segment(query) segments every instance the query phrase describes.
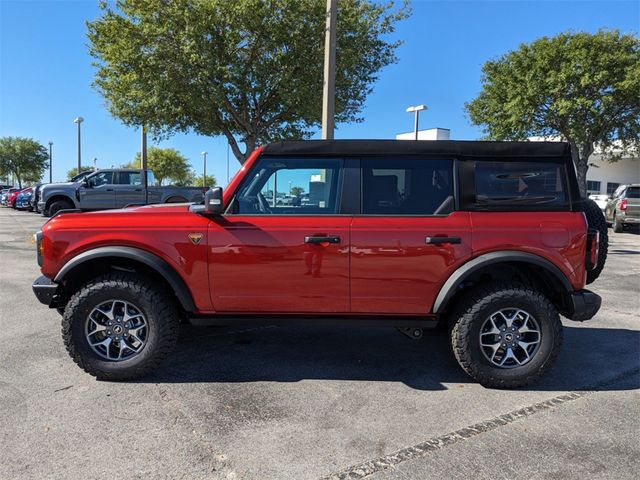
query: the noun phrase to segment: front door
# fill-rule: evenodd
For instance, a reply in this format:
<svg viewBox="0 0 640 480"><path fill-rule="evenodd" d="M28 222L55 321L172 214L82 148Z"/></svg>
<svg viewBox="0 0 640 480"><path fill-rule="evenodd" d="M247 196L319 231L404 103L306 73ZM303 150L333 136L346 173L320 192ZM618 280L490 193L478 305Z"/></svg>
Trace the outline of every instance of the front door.
<svg viewBox="0 0 640 480"><path fill-rule="evenodd" d="M461 261L471 255L471 230L468 212L454 212L453 161L448 159L429 159L412 157L386 158L362 159L362 214L354 217L351 232L351 277L352 313L425 315L430 313L434 301L443 282Z"/></svg>
<svg viewBox="0 0 640 480"><path fill-rule="evenodd" d="M349 298L349 256L351 215L339 215L342 159L305 159L262 157L244 179L224 216L213 218L209 228L209 268L212 302L216 312L250 313L255 312L312 313L348 313L350 309Z"/></svg>
<svg viewBox="0 0 640 480"><path fill-rule="evenodd" d="M86 184L80 187L81 208L89 210L110 209L115 208L114 173L111 171L101 171L87 177Z"/></svg>

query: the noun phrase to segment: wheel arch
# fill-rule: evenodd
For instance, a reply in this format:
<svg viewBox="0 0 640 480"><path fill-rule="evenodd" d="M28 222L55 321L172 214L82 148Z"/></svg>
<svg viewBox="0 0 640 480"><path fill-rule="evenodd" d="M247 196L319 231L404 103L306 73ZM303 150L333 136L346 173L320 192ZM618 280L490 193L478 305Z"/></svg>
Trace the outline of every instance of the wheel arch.
<svg viewBox="0 0 640 480"><path fill-rule="evenodd" d="M62 193L54 193L48 197L45 203L45 210L48 210L53 203L57 201L62 201L60 200L68 201L77 209L77 204L75 200L70 196L66 194Z"/></svg>
<svg viewBox="0 0 640 480"><path fill-rule="evenodd" d="M160 276L162 282L172 290L183 309L187 312L193 312L197 310L191 293L187 285L180 275L166 261L154 254L138 248L119 246L108 246L95 248L84 252L73 258L64 265L57 274L53 281L60 283L79 283L88 275L93 276L100 271L100 268L130 270L136 271L141 269L143 273L154 273Z"/></svg>
<svg viewBox="0 0 640 480"><path fill-rule="evenodd" d="M504 275L523 275L523 279L528 283L536 285L545 293L561 312L567 310L570 306L570 295L573 290L571 283L564 273L550 261L537 255L524 252L508 251L499 251L481 255L470 260L458 268L447 280L441 288L433 304L433 313L438 314L445 312L451 301L464 290L470 282L479 281L484 277L497 278Z"/></svg>

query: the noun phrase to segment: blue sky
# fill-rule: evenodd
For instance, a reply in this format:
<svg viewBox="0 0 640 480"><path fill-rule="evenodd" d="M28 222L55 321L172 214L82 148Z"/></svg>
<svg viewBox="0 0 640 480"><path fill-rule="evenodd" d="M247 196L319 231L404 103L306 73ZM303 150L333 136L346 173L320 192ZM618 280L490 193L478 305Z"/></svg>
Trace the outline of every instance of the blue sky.
<svg viewBox="0 0 640 480"><path fill-rule="evenodd" d="M385 69L368 100L363 114L364 122L351 125L339 125L335 138L394 138L395 133L412 130L412 117L404 111L408 105L426 103L430 109L421 116L421 127L450 127L453 139L476 139L482 133L470 124L463 112L463 104L479 92L482 63L535 38L568 30L594 32L601 28L614 28L637 34L640 29L640 0L618 1L427 1L413 0L413 17L400 24L394 37L405 41L398 51L399 62ZM83 164L96 157L98 166L104 168L130 161L139 149L139 131L124 126L107 112L100 97L91 87L93 70L86 46L85 21L99 16L97 1L16 1L0 0L0 136L30 136L45 144L50 140L54 143L54 180L64 180L67 170L76 165L76 130L72 120L79 115L83 116ZM201 151L207 150L209 154L207 171L215 173L220 185L225 185L227 177L227 145L223 138L208 138L190 134L175 136L159 145L177 148L187 156L198 172L202 170ZM231 154L231 176L239 165Z"/></svg>

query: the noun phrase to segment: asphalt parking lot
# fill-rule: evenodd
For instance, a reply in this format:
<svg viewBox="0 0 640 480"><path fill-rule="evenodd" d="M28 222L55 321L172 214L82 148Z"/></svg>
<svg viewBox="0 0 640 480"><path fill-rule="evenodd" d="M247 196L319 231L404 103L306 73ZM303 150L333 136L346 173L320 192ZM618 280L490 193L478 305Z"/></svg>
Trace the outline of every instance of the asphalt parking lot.
<svg viewBox="0 0 640 480"><path fill-rule="evenodd" d="M382 478L636 478L640 467L640 238L637 233L612 234L606 272L590 288L603 296L603 307L594 320L581 324L565 320L565 343L555 368L540 384L513 391L488 390L472 382L455 363L443 334L434 333L414 342L392 329L343 327L183 328L177 350L158 372L142 381L123 383L98 382L80 370L69 358L60 339L60 316L37 302L30 287L38 273L32 236L45 220L41 216L0 207L0 479L183 478L271 479Z"/></svg>

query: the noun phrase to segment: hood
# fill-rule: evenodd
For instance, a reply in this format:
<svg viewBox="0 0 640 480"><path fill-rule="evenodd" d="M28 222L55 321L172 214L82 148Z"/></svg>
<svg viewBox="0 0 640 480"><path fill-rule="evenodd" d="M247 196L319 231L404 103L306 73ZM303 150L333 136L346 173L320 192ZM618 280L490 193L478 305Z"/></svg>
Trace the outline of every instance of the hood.
<svg viewBox="0 0 640 480"><path fill-rule="evenodd" d="M202 221L203 217L193 212L189 212L189 204L160 204L112 210L105 210L92 212L72 213L62 213L49 220L48 225L58 228L89 229L101 229L108 228L134 230L139 228L164 226L168 228L175 227L186 227Z"/></svg>
<svg viewBox="0 0 640 480"><path fill-rule="evenodd" d="M43 185L40 188L41 191L44 191L46 189L51 189L59 187L65 187L76 186L79 184L76 182L65 182L63 183L55 183Z"/></svg>

